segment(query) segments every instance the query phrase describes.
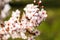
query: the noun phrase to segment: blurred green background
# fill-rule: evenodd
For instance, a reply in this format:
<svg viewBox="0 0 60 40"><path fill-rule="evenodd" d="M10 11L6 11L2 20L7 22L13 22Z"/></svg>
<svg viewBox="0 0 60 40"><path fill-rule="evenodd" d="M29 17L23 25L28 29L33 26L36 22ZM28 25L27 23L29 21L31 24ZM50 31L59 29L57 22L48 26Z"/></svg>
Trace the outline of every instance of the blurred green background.
<svg viewBox="0 0 60 40"><path fill-rule="evenodd" d="M38 28L37 26L38 30L40 30L41 34L35 39L38 40L60 40L60 0L42 0L42 5L44 5L48 15L47 19L41 23L39 27ZM18 2L17 2L14 0L12 1L14 2L10 2L10 4L12 8L11 10L20 9L22 12L23 10L23 8L27 5L25 4L33 3L33 0L21 0ZM14 39L17 40L22 40L20 39ZM13 39L8 39L11 40Z"/></svg>

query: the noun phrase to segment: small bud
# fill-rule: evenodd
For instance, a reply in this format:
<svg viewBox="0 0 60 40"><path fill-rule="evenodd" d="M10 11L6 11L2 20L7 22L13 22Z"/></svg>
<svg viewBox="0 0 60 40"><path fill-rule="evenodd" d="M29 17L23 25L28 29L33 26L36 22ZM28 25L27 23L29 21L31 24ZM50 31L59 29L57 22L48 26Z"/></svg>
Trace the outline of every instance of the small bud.
<svg viewBox="0 0 60 40"><path fill-rule="evenodd" d="M41 0L38 2L38 6L39 5L43 2Z"/></svg>
<svg viewBox="0 0 60 40"><path fill-rule="evenodd" d="M44 6L41 7L44 8Z"/></svg>
<svg viewBox="0 0 60 40"><path fill-rule="evenodd" d="M34 0L34 3L36 3L36 0Z"/></svg>
<svg viewBox="0 0 60 40"><path fill-rule="evenodd" d="M39 3L43 3L41 2L43 1L39 0Z"/></svg>

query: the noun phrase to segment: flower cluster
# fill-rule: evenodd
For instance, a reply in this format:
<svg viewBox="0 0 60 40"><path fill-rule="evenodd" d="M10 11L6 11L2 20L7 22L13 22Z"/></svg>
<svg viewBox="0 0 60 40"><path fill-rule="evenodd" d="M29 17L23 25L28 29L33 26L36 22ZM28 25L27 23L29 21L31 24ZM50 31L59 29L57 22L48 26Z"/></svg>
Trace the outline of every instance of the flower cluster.
<svg viewBox="0 0 60 40"><path fill-rule="evenodd" d="M22 16L20 16L21 12L17 9L17 10L12 12L12 15L8 21L4 21L4 22L5 23L0 25L1 26L0 31L0 39L3 40L8 40L8 38L12 37L13 39L16 38L20 38L30 40L36 40L33 38L37 36L41 34L40 33L37 29L35 29L38 25L39 27L39 25L47 16L46 12L42 7L41 11L38 7L38 5L30 4L28 4L24 9L24 11L22 17L23 18L19 18ZM27 34L29 35L26 35Z"/></svg>

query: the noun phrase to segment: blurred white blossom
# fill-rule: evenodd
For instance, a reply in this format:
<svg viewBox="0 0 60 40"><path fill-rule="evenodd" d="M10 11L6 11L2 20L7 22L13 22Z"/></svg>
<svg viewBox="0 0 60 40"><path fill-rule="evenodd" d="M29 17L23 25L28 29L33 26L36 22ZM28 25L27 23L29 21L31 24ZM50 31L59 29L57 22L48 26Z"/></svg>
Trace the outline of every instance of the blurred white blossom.
<svg viewBox="0 0 60 40"><path fill-rule="evenodd" d="M3 9L2 11L1 9L1 17L4 18L8 15L9 15L9 11L11 7L10 8L9 4L6 4Z"/></svg>

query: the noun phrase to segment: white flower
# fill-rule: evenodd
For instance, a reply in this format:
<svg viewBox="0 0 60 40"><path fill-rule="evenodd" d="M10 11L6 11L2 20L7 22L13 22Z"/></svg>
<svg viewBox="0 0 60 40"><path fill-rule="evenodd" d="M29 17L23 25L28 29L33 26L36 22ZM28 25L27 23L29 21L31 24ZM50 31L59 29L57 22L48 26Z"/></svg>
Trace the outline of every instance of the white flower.
<svg viewBox="0 0 60 40"><path fill-rule="evenodd" d="M12 34L11 35L13 39L18 38L20 38L20 34L19 36L16 32L12 32L14 33Z"/></svg>
<svg viewBox="0 0 60 40"><path fill-rule="evenodd" d="M21 34L22 39L27 39L27 37L23 32L19 33Z"/></svg>
<svg viewBox="0 0 60 40"><path fill-rule="evenodd" d="M34 0L34 3L36 3L36 0Z"/></svg>
<svg viewBox="0 0 60 40"><path fill-rule="evenodd" d="M41 2L43 1L39 0L39 3L43 3Z"/></svg>
<svg viewBox="0 0 60 40"><path fill-rule="evenodd" d="M9 34L5 34L2 39L4 40L8 40L9 37L10 39L10 35Z"/></svg>
<svg viewBox="0 0 60 40"><path fill-rule="evenodd" d="M40 31L36 30L34 32L36 36L40 35Z"/></svg>
<svg viewBox="0 0 60 40"><path fill-rule="evenodd" d="M35 36L32 36L28 37L28 40L35 40L34 37Z"/></svg>

